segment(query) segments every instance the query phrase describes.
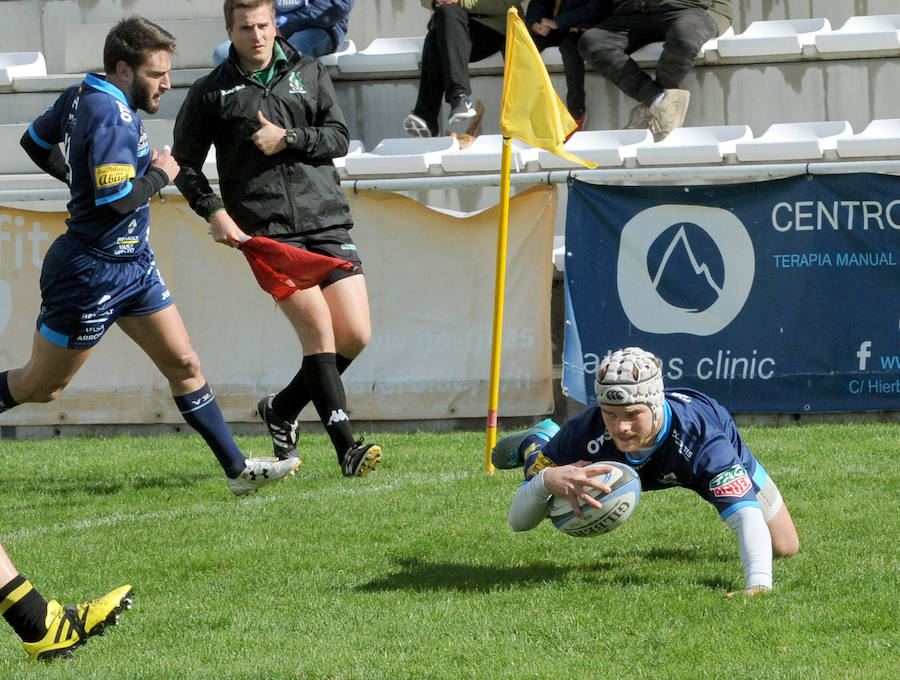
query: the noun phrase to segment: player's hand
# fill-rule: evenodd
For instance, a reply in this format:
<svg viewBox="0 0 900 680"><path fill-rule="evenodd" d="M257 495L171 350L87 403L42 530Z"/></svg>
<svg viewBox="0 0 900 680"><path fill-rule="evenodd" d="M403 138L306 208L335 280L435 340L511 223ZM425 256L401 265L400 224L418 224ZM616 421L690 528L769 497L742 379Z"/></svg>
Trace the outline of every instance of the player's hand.
<svg viewBox="0 0 900 680"><path fill-rule="evenodd" d="M287 145L284 139L285 129L267 120L261 111L257 111L258 120L261 126L252 136L252 140L262 153L268 156L279 152L285 149Z"/></svg>
<svg viewBox="0 0 900 680"><path fill-rule="evenodd" d="M737 595L743 595L749 597L753 596L760 593L766 593L770 592L770 589L759 585L755 585L741 591L730 592L725 596L729 599L733 599Z"/></svg>
<svg viewBox="0 0 900 680"><path fill-rule="evenodd" d="M550 31L549 27L545 26L544 24L539 22L534 22L531 27L532 32L538 35L543 36L547 36Z"/></svg>
<svg viewBox="0 0 900 680"><path fill-rule="evenodd" d="M583 517L580 505L586 503L598 509L602 509L602 504L590 495L585 489L592 488L600 490L604 493L610 493L611 489L608 485L595 478L609 472L613 469L607 465L587 468L590 463L586 461L579 461L578 463L556 467L547 467L543 474L544 485L550 493L559 498L566 498L571 505L577 517Z"/></svg>
<svg viewBox="0 0 900 680"><path fill-rule="evenodd" d="M228 214L226 210L219 210L209 219L209 233L216 242L224 244L234 248L239 243L249 239L249 235L242 231L235 221Z"/></svg>
<svg viewBox="0 0 900 680"><path fill-rule="evenodd" d="M161 154L154 150L151 153L151 165L162 169L167 175L169 182L173 181L180 171L180 167L178 163L171 154L170 148L165 146Z"/></svg>

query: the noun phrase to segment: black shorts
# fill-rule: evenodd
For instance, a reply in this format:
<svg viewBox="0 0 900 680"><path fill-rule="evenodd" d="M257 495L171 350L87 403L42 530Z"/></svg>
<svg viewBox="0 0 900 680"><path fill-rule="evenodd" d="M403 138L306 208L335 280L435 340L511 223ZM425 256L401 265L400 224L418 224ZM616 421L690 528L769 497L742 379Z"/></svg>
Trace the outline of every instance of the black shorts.
<svg viewBox="0 0 900 680"><path fill-rule="evenodd" d="M312 252L345 260L357 266L358 272L349 272L342 269L334 269L320 285L323 289L334 282L353 275L363 273L362 264L357 248L345 227L337 227L310 233L284 236L271 236L274 240Z"/></svg>

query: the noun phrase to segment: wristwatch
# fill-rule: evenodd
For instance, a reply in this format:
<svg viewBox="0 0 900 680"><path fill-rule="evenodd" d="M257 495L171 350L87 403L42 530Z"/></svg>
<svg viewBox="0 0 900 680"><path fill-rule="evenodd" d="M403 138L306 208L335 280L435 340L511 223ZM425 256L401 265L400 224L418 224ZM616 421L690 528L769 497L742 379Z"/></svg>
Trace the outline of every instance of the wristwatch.
<svg viewBox="0 0 900 680"><path fill-rule="evenodd" d="M284 138L287 148L293 148L297 144L298 138L296 131L292 127L285 130Z"/></svg>

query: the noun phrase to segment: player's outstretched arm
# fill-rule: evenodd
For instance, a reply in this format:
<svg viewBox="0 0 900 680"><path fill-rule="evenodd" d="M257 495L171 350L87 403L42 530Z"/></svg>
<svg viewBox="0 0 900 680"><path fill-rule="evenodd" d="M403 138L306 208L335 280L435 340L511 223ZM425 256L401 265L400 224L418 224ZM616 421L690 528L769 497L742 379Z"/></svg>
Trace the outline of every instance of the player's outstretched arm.
<svg viewBox="0 0 900 680"><path fill-rule="evenodd" d="M747 595L752 595L772 589L772 543L770 533L763 516L762 510L758 507L744 507L728 516L725 521L738 537L739 549L745 580L745 590L740 592ZM732 598L737 593L733 592L726 596Z"/></svg>

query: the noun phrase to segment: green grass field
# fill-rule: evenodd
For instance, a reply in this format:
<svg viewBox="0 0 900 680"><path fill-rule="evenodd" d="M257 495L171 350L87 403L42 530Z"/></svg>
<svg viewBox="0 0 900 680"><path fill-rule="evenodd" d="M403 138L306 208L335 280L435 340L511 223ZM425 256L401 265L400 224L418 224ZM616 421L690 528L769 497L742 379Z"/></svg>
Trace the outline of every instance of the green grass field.
<svg viewBox="0 0 900 680"><path fill-rule="evenodd" d="M71 662L32 664L9 626L0 623L0 678L143 678L492 679L496 678L823 679L884 680L900 677L898 534L900 519L900 425L887 423L742 428L747 440L778 483L799 528L801 553L774 565L775 591L765 596L727 600L724 595L744 583L735 538L711 507L682 489L645 493L633 517L617 532L590 539L568 538L548 524L514 535L505 519L521 471L482 472L484 433L378 435L386 455L381 469L369 478L344 480L324 435L304 435L299 445L305 462L296 477L243 500L230 496L219 468L198 436L177 436L1 441L0 538L17 566L45 596L67 602L89 599L125 582L135 585L135 605L104 637L91 638ZM261 436L238 438L245 449L265 456L269 441Z"/></svg>

